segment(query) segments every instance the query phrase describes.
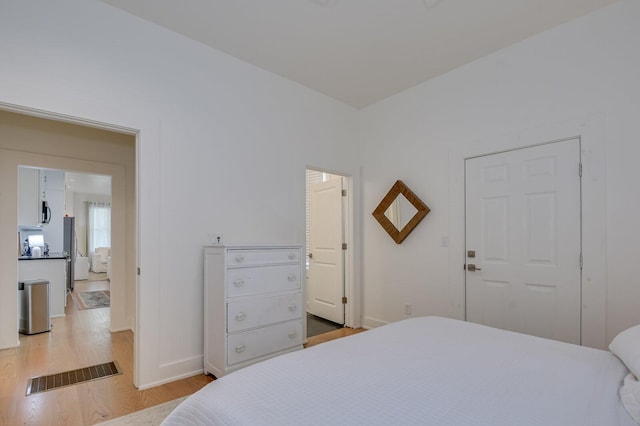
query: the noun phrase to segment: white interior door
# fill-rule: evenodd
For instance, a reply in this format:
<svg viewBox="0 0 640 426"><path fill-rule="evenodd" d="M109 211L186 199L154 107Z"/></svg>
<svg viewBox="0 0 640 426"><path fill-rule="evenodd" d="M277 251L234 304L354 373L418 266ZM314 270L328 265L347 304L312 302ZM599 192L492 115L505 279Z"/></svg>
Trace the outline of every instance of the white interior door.
<svg viewBox="0 0 640 426"><path fill-rule="evenodd" d="M340 324L344 324L344 307L342 300L344 293L344 256L342 248L343 234L342 182L342 177L324 182L309 185L309 245L308 298L307 312Z"/></svg>
<svg viewBox="0 0 640 426"><path fill-rule="evenodd" d="M474 158L466 160L466 320L509 330L572 343L580 344L581 316L581 211L580 182L580 143L578 139L564 141Z"/></svg>

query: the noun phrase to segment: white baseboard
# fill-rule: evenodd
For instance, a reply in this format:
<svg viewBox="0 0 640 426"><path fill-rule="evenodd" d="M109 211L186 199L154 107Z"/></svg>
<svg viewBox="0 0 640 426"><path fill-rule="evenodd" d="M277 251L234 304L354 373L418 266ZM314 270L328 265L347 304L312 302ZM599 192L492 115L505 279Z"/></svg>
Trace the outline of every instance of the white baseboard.
<svg viewBox="0 0 640 426"><path fill-rule="evenodd" d="M376 328L384 325L388 324L388 322L365 316L363 319L362 327L366 329Z"/></svg>
<svg viewBox="0 0 640 426"><path fill-rule="evenodd" d="M19 339L16 343L11 345L0 347L0 350L10 349L19 347L20 345Z"/></svg>
<svg viewBox="0 0 640 426"><path fill-rule="evenodd" d="M155 382L150 383L142 385L137 389L143 390L158 386L179 380L198 375L203 374L205 370L201 369L199 370L190 372L175 376Z"/></svg>

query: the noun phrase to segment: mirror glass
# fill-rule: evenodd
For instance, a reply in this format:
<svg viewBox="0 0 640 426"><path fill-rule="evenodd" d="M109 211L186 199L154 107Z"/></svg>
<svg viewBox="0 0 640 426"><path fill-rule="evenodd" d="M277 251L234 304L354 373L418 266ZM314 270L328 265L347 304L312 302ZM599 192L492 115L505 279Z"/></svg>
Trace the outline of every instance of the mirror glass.
<svg viewBox="0 0 640 426"><path fill-rule="evenodd" d="M418 211L417 208L412 205L403 194L399 194L387 209L384 214L389 220L398 230L402 230Z"/></svg>

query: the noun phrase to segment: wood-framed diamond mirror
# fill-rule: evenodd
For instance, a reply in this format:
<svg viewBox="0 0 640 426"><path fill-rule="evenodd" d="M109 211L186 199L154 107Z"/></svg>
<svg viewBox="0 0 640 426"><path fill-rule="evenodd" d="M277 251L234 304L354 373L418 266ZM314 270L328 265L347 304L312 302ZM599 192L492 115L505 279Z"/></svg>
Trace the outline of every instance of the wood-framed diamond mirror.
<svg viewBox="0 0 640 426"><path fill-rule="evenodd" d="M372 213L375 218L394 241L399 244L406 238L426 215L430 212L430 208L424 203L399 179L392 187Z"/></svg>

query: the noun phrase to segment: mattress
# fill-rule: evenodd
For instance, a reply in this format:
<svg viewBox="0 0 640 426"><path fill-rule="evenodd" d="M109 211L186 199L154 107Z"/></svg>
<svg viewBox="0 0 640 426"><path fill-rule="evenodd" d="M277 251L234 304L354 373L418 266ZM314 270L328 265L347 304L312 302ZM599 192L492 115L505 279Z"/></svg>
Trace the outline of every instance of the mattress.
<svg viewBox="0 0 640 426"><path fill-rule="evenodd" d="M165 421L164 425L497 425L612 425L637 425L621 405L618 391L629 370L610 352L559 342L441 317L419 317L398 322L271 359L239 370L213 382L191 396L175 409Z"/></svg>

